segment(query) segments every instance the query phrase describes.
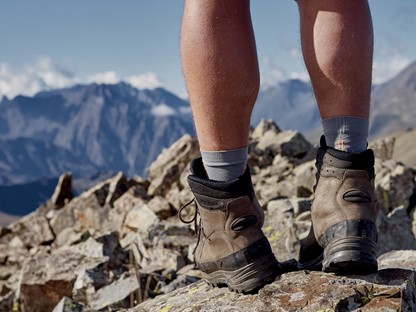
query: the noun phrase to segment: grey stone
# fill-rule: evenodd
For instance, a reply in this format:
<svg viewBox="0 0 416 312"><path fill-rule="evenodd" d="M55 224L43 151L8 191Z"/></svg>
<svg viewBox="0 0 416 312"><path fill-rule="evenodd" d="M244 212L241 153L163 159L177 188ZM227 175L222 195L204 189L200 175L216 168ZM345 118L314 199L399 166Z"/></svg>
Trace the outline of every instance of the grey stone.
<svg viewBox="0 0 416 312"><path fill-rule="evenodd" d="M18 221L10 225L11 232L16 236L19 236L20 239L26 247L29 247L51 242L54 240L55 236L51 229L47 220L44 216L40 215L35 212L30 213L30 214L23 217Z"/></svg>
<svg viewBox="0 0 416 312"><path fill-rule="evenodd" d="M106 285L111 283L111 281L108 274L99 269L85 269L78 274L73 286L72 293L72 298L78 301L83 302L88 302L89 296L94 293L98 289Z"/></svg>
<svg viewBox="0 0 416 312"><path fill-rule="evenodd" d="M191 160L199 155L199 146L196 138L193 138L188 135L185 135L167 149L163 150L159 156L151 165L148 170L149 178L151 181L148 191L149 195L159 195L164 196L167 192L172 184L180 179L182 173Z"/></svg>
<svg viewBox="0 0 416 312"><path fill-rule="evenodd" d="M147 204L139 204L132 209L128 213L125 220L124 225L130 229L136 231L145 231L153 224L159 220L155 213L151 210Z"/></svg>
<svg viewBox="0 0 416 312"><path fill-rule="evenodd" d="M194 224L184 226L174 214L194 198L187 184L190 160L200 154L196 140L186 136L164 152L149 170L149 181L141 178L128 179L122 173L94 187L68 202L54 206L51 200L32 214L0 230L0 310L10 311L14 301L22 311L50 311L55 308L110 311L125 309L132 311L315 311L323 309L373 311L405 310L414 303L414 273L403 269L415 268L415 236L412 231L413 213L409 216L415 190L415 172L395 161L377 159L376 185L378 198L384 208L378 220L379 233L379 261L381 270L375 275L365 276L339 277L318 272L293 272L299 247L299 240L309 233L311 193L315 180L315 170L313 158L315 150L297 132L282 131L273 123L265 121L250 134L250 157L253 184L266 215L264 230L285 273L256 294L244 295L229 292L226 288L212 288L201 282L189 285L202 277L192 261L196 241ZM192 203L183 212L185 219L192 219L197 209ZM389 156L388 146L384 155ZM142 302L156 295L155 299ZM130 308L139 303L137 308Z"/></svg>
<svg viewBox="0 0 416 312"><path fill-rule="evenodd" d="M313 192L313 188L316 182L316 173L317 171L315 165L315 160L310 161L300 164L299 166L295 167L292 173L292 177L290 179L291 183L293 183L298 188L297 196L302 197L309 197ZM302 188L308 191L307 196L301 196L298 190Z"/></svg>
<svg viewBox="0 0 416 312"><path fill-rule="evenodd" d="M62 175L61 175L59 179L58 183L50 200L51 204L57 209L61 208L73 199L72 186L72 174L70 173L66 173Z"/></svg>
<svg viewBox="0 0 416 312"><path fill-rule="evenodd" d="M51 311L64 296L71 297L73 285L79 272L86 269L92 269L105 262L104 258L90 258L80 253L76 253L63 249L58 249L50 254L41 254L27 259L24 263L16 295L19 305L23 306L33 312L38 312Z"/></svg>
<svg viewBox="0 0 416 312"><path fill-rule="evenodd" d="M102 230L109 231L117 231L121 233L123 232L124 228L123 226L127 215L136 205L143 204L146 202L147 197L140 192L136 192L137 189L142 189L135 186L131 188L113 203L113 208L109 212L108 216L102 225Z"/></svg>
<svg viewBox="0 0 416 312"><path fill-rule="evenodd" d="M102 243L97 242L94 238L90 237L85 241L74 245L69 246L65 246L60 249L63 250L67 250L74 253L78 253L85 256L95 258L99 258L104 256L104 247Z"/></svg>
<svg viewBox="0 0 416 312"><path fill-rule="evenodd" d="M10 291L3 295L0 295L0 311L15 311L14 306L15 291Z"/></svg>
<svg viewBox="0 0 416 312"><path fill-rule="evenodd" d="M392 159L394 151L395 144L396 138L394 137L388 137L390 138L385 138L374 141L369 144L369 148L373 150L376 158L383 160L388 160Z"/></svg>
<svg viewBox="0 0 416 312"><path fill-rule="evenodd" d="M86 307L82 304L72 299L67 297L63 297L55 307L52 311L53 312L93 312L93 310Z"/></svg>
<svg viewBox="0 0 416 312"><path fill-rule="evenodd" d="M390 269L366 276L343 277L320 272L292 272L284 274L271 284L267 285L256 294L241 295L230 291L226 288L213 288L202 282L198 282L145 302L132 309L128 309L129 312L180 311L254 311L262 312L277 311L285 312L290 311L351 311L355 310L366 311L413 311L416 304L416 299L414 295L416 282L415 272L398 269Z"/></svg>
<svg viewBox="0 0 416 312"><path fill-rule="evenodd" d="M412 222L407 213L407 210L403 207L398 207L386 216L383 212L380 212L377 222L378 232L378 247L377 254L380 255L393 250L397 250L416 249L416 241L412 231Z"/></svg>
<svg viewBox="0 0 416 312"><path fill-rule="evenodd" d="M252 132L250 136L251 140L258 140L264 136L266 132L280 133L281 131L277 124L272 120L270 119L262 119L256 127Z"/></svg>
<svg viewBox="0 0 416 312"><path fill-rule="evenodd" d="M77 231L74 228L70 227L66 227L68 228L64 228L61 232L59 232L54 241L53 244L54 247L61 247L66 245L68 246L82 239L82 234L84 234Z"/></svg>
<svg viewBox="0 0 416 312"><path fill-rule="evenodd" d="M169 202L168 200L163 197L159 196L155 196L155 197L151 199L148 203L148 207L154 212L159 219L166 219L174 215L176 211L175 210Z"/></svg>
<svg viewBox="0 0 416 312"><path fill-rule="evenodd" d="M307 154L307 153L311 147L310 143L303 137L303 135L296 131L287 131L276 133L271 131L267 131L259 140L256 146L256 150L261 151L271 151L273 156L280 154L284 156L290 157L294 157L299 158Z"/></svg>
<svg viewBox="0 0 416 312"><path fill-rule="evenodd" d="M307 233L310 227L310 223L296 220L295 211L295 206L300 205L297 199L281 199L279 200L274 200L269 202L267 206L265 222L263 229L264 233L268 238L274 253L279 261L286 261L297 257L300 247L299 243L300 237L304 236L306 231Z"/></svg>
<svg viewBox="0 0 416 312"><path fill-rule="evenodd" d="M378 261L379 269L396 268L409 269L416 270L416 250L393 250L382 255L378 257Z"/></svg>
<svg viewBox="0 0 416 312"><path fill-rule="evenodd" d="M116 309L125 308L133 306L137 298L137 292L140 291L140 285L137 277L133 273L124 275L117 280L110 284L99 289L93 294L88 298L89 306L94 309L100 310L105 309L110 309L110 311Z"/></svg>
<svg viewBox="0 0 416 312"><path fill-rule="evenodd" d="M180 252L166 248L165 249L164 244L161 239L155 238L153 242L153 248L149 249L150 261L151 266L159 267L162 270L177 271L186 265L186 261L185 263L185 258ZM147 269L146 270L146 266L142 266L142 269L149 273L152 271Z"/></svg>
<svg viewBox="0 0 416 312"><path fill-rule="evenodd" d="M182 190L181 191L179 187L174 187L169 190L165 197L174 208L178 212L181 208L183 206L194 198L194 196L191 191L189 187L188 186Z"/></svg>
<svg viewBox="0 0 416 312"><path fill-rule="evenodd" d="M160 292L163 293L169 293L179 288L181 288L194 283L200 280L201 279L194 276L182 275L177 277L174 281L166 285L164 285L160 288Z"/></svg>
<svg viewBox="0 0 416 312"><path fill-rule="evenodd" d="M119 172L115 177L110 180L110 182L107 197L106 197L104 205L113 205L114 201L116 200L122 195L129 189L138 183L135 180L129 179L121 172Z"/></svg>
<svg viewBox="0 0 416 312"><path fill-rule="evenodd" d="M152 242L155 242L155 240L163 242L163 247L179 249L187 247L195 241L195 232L188 225L180 223L178 224L173 224L169 222L165 221L160 222L155 224L148 230L148 234L147 239Z"/></svg>
<svg viewBox="0 0 416 312"><path fill-rule="evenodd" d="M84 232L87 230L100 230L102 225L108 217L109 212L111 207L107 206L103 207L101 206L99 196L97 198L96 193L93 192L89 193L83 193L80 197L75 198L61 209L57 211L50 221L51 229L52 227L54 233L58 235L62 231L67 228L72 228L77 232Z"/></svg>
<svg viewBox="0 0 416 312"><path fill-rule="evenodd" d="M385 212L387 214L395 208L401 206L408 206L410 196L413 194L415 187L415 174L412 168L407 167L402 164L392 160L381 162L377 160L376 163L376 174L375 184L377 197L381 207Z"/></svg>

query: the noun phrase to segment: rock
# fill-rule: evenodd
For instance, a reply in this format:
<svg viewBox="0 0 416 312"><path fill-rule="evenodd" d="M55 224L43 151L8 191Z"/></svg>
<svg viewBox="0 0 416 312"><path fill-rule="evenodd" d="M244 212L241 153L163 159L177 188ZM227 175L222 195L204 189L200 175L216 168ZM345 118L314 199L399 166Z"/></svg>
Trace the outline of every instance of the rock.
<svg viewBox="0 0 416 312"><path fill-rule="evenodd" d="M126 178L122 172L119 172L117 175L105 181L104 181L80 195L80 198L87 198L92 196L96 197L100 206L111 205L123 194L129 189L133 186L139 184L135 180Z"/></svg>
<svg viewBox="0 0 416 312"><path fill-rule="evenodd" d="M108 218L109 212L111 207L107 206L102 207L100 203L100 198L93 192L85 193L79 197L75 198L61 209L57 211L50 221L50 225L54 233L57 235L65 229L68 228L72 228L77 232L84 232L87 230L100 230L102 226Z"/></svg>
<svg viewBox="0 0 416 312"><path fill-rule="evenodd" d="M258 167L262 168L271 164L273 160L277 153L274 148L266 148L273 145L274 140L281 131L278 127L273 121L269 120L262 120L259 124L250 135L249 152L249 158L248 163L251 168Z"/></svg>
<svg viewBox="0 0 416 312"><path fill-rule="evenodd" d="M169 202L168 200L163 197L159 196L156 196L148 202L148 206L156 215L159 219L166 219L174 215L175 215L176 211Z"/></svg>
<svg viewBox="0 0 416 312"><path fill-rule="evenodd" d="M413 206L413 209L410 210L409 217L411 218L412 222L412 232L415 238L416 238L416 210ZM411 196L415 198L412 199L416 199L416 194L415 192L415 194Z"/></svg>
<svg viewBox="0 0 416 312"><path fill-rule="evenodd" d="M408 269L416 270L416 250L393 250L382 255L378 257L378 261L379 269L395 268Z"/></svg>
<svg viewBox="0 0 416 312"><path fill-rule="evenodd" d="M164 247L163 241L155 237L155 241L153 243L153 248L149 249L151 267L159 268L155 270L177 271L186 265L185 258L179 251L172 250ZM153 271L145 268L148 266L143 266L143 270L149 273Z"/></svg>
<svg viewBox="0 0 416 312"><path fill-rule="evenodd" d="M174 208L178 212L181 208L183 206L194 198L194 196L189 187L187 187L181 190L180 190L178 186L177 188L171 188L165 197Z"/></svg>
<svg viewBox="0 0 416 312"><path fill-rule="evenodd" d="M118 199L113 203L113 208L109 212L108 216L102 225L102 229L106 231L117 231L121 233L124 229L123 227L127 214L137 205L143 204L147 201L147 196L143 195L139 187L139 192L135 192L138 188L135 185L126 192Z"/></svg>
<svg viewBox="0 0 416 312"><path fill-rule="evenodd" d="M114 282L97 290L93 295L92 293L89 299L88 299L90 307L98 310L107 309L111 311L122 308L133 307L137 303L138 297L137 295L140 290L140 285L138 279L133 272L128 274L124 275Z"/></svg>
<svg viewBox="0 0 416 312"><path fill-rule="evenodd" d="M110 180L110 182L107 196L105 200L104 205L110 205L112 206L115 200L116 200L122 195L129 189L133 186L137 184L135 180L127 179L125 175L121 172L119 172L115 177Z"/></svg>
<svg viewBox="0 0 416 312"><path fill-rule="evenodd" d="M66 227L68 228L64 228L61 232L59 232L54 241L53 244L54 247L61 247L66 245L68 246L82 239L82 237L83 233L77 232L74 228L70 227Z"/></svg>
<svg viewBox="0 0 416 312"><path fill-rule="evenodd" d="M272 200L267 204L265 223L263 229L264 233L268 238L274 253L279 261L286 261L297 257L300 247L299 243L300 237L309 231L310 223L296 220L296 214L298 214L300 209L301 201L294 199L290 200L288 199Z"/></svg>
<svg viewBox="0 0 416 312"><path fill-rule="evenodd" d="M398 207L386 216L384 212L380 212L377 222L378 234L378 246L377 255L382 255L382 254L393 250L408 249L416 249L416 241L412 231L412 222L407 213L407 210L403 207Z"/></svg>
<svg viewBox="0 0 416 312"><path fill-rule="evenodd" d="M172 248L177 249L175 250L186 248L191 244L195 242L195 232L188 225L184 224L174 224L164 221L155 224L148 229L148 240L152 242L156 239L163 242L163 247Z"/></svg>
<svg viewBox="0 0 416 312"><path fill-rule="evenodd" d="M14 303L15 293L12 291L10 291L3 295L0 295L0 311L15 311L14 307Z"/></svg>
<svg viewBox="0 0 416 312"><path fill-rule="evenodd" d="M276 134L281 132L280 128L277 125L273 120L269 119L265 120L266 119L262 119L256 127L252 132L250 136L251 141L252 140L258 140L264 136L267 132L271 132Z"/></svg>
<svg viewBox="0 0 416 312"><path fill-rule="evenodd" d="M58 183L52 196L50 200L53 206L58 209L61 208L73 199L72 186L72 173L66 173L62 175L61 175L59 179Z"/></svg>
<svg viewBox="0 0 416 312"><path fill-rule="evenodd" d="M57 211L51 219L50 224L55 234L58 234L65 229L69 227L73 228L78 232L82 232L92 229L103 232L114 229L109 218L122 209L120 203L114 213L110 213L115 202L128 190L139 183L134 180L126 178L121 172L114 177L105 181L85 192L70 202L61 209ZM123 220L117 219L115 226L120 226ZM125 217L121 212L121 218Z"/></svg>
<svg viewBox="0 0 416 312"><path fill-rule="evenodd" d="M378 153L376 184L377 196L383 208L377 223L379 228L379 261L381 270L376 274L365 276L339 277L319 272L295 271L300 239L306 236L311 225L310 208L316 169L314 165L315 150L298 132L282 131L273 122L263 121L251 134L249 147L253 186L266 215L264 230L280 263L283 274L256 294L242 295L230 292L225 288L212 288L198 281L203 275L195 266L193 257L196 241L194 224L182 224L175 214L186 204L191 203L181 213L186 220L191 220L197 211L187 181L190 160L199 155L197 140L186 135L170 148L165 150L149 169L149 180L138 177L130 179L120 173L72 199L69 191L70 175L63 175L52 199L31 214L6 227L0 227L0 310L20 312L35 311L113 311L123 309L135 311L315 311L331 309L335 311L369 311L410 310L414 302L415 273L406 270L415 268L416 196L415 171L394 160L382 160L390 157L390 142L383 142Z"/></svg>
<svg viewBox="0 0 416 312"><path fill-rule="evenodd" d="M9 227L14 236L18 236L25 246L29 248L35 246L53 241L55 237L54 233L51 230L49 223L45 217L36 213L37 212L32 212L32 213L23 217L16 222L11 224Z"/></svg>
<svg viewBox="0 0 416 312"><path fill-rule="evenodd" d="M117 268L127 262L127 254L122 248L120 244L117 231L116 232L108 233L97 238L96 240L103 245L103 252L102 257L109 257L109 263L112 267Z"/></svg>
<svg viewBox="0 0 416 312"><path fill-rule="evenodd" d="M311 161L305 162L294 168L292 175L288 180L294 185L296 185L297 191L297 197L310 197L313 193L313 188L316 182L316 174L317 170L315 166L315 160Z"/></svg>
<svg viewBox="0 0 416 312"><path fill-rule="evenodd" d="M277 132L267 131L259 140L256 146L257 153L261 153L263 151L270 151L273 157L278 154L281 154L282 156L298 158L305 156L311 147L310 143L303 137L303 135L296 131L288 131L276 133Z"/></svg>
<svg viewBox="0 0 416 312"><path fill-rule="evenodd" d="M87 240L78 244L63 247L62 250L66 250L83 255L88 257L99 258L104 256L104 246L93 238L89 237Z"/></svg>
<svg viewBox="0 0 416 312"><path fill-rule="evenodd" d="M243 295L231 292L226 288L213 288L201 281L183 288L178 289L168 294L159 296L154 299L145 302L132 309L128 309L129 312L176 311L254 311L262 312L279 311L356 311L360 308L360 311L412 311L416 305L416 299L414 295L416 282L415 272L408 270L391 269L381 271L375 274L364 276L342 277L320 272L292 272L284 274L273 283L265 286L256 294Z"/></svg>
<svg viewBox="0 0 416 312"><path fill-rule="evenodd" d="M191 160L199 155L199 146L196 138L193 138L188 135L185 135L176 142L168 149L163 150L159 156L151 165L148 170L149 178L151 181L148 192L152 196L157 195L164 196L170 188L170 185L179 180L183 171Z"/></svg>
<svg viewBox="0 0 416 312"><path fill-rule="evenodd" d="M415 183L415 173L413 169L405 166L404 165L393 160L392 160L382 162L376 161L376 181L375 179L376 194L381 207L384 211L387 214L395 208L401 206L408 206L410 196L413 195Z"/></svg>
<svg viewBox="0 0 416 312"><path fill-rule="evenodd" d="M99 258L90 258L80 253L76 253L63 249L58 249L50 254L42 254L29 258L24 262L16 296L18 301L19 305L24 307L26 311L37 312L51 311L64 296L71 297L73 285L76 279L77 274L85 269L92 269L105 262L105 259Z"/></svg>
<svg viewBox="0 0 416 312"><path fill-rule="evenodd" d="M73 286L72 294L72 298L79 301L84 302L88 302L90 296L98 289L106 285L111 283L111 281L108 274L99 269L85 269L78 274Z"/></svg>
<svg viewBox="0 0 416 312"><path fill-rule="evenodd" d="M22 241L19 236L15 236L12 240L11 239L8 245L10 248L14 248L16 249L20 248L24 248L24 243Z"/></svg>
<svg viewBox="0 0 416 312"><path fill-rule="evenodd" d="M200 278L193 276L186 275L182 275L178 277L174 280L174 281L166 285L163 285L160 289L161 293L169 293L179 288L181 288L191 284L195 283L200 280Z"/></svg>
<svg viewBox="0 0 416 312"><path fill-rule="evenodd" d="M293 173L294 167L292 163L290 161L288 157L283 156L279 154L277 154L274 158L271 166L264 168L260 171L259 176L263 178L264 177L276 176L280 180L288 176Z"/></svg>
<svg viewBox="0 0 416 312"><path fill-rule="evenodd" d="M304 162L295 168L288 158L277 154L272 165L263 169L255 176L252 178L255 184L255 188L258 198L261 203L265 203L271 200L278 198L305 197L310 197L313 192L313 188L316 179L315 177L316 169L313 161Z"/></svg>
<svg viewBox="0 0 416 312"><path fill-rule="evenodd" d="M386 138L380 139L370 143L368 147L373 150L376 158L383 160L388 160L392 159L394 151L395 143L395 137L389 137L391 138Z"/></svg>
<svg viewBox="0 0 416 312"><path fill-rule="evenodd" d="M138 204L128 213L125 220L124 225L130 229L136 231L145 231L154 223L158 220L156 214L151 210L147 204Z"/></svg>
<svg viewBox="0 0 416 312"><path fill-rule="evenodd" d="M111 233L100 237L96 240L91 237L77 244L69 246L65 246L53 251L51 254L45 253L38 254L26 260L23 266L21 278L18 287L18 296L19 303L26 307L30 307L31 311L43 311L50 310L63 296L76 297L85 299L88 291L105 285L111 281L108 276L103 270L112 267L117 268L122 266L126 259L125 255L120 246L116 235ZM33 298L36 298L36 303L33 303ZM90 277L87 282L85 276ZM75 282L76 287L73 287Z"/></svg>
<svg viewBox="0 0 416 312"><path fill-rule="evenodd" d="M53 312L92 312L94 311L88 308L87 308L82 304L67 297L63 297L55 307L52 311Z"/></svg>
<svg viewBox="0 0 416 312"><path fill-rule="evenodd" d="M134 233L136 235L132 235L133 233L129 233L121 242L121 246L124 246L124 248L129 254L129 263L130 267L134 267L137 271L139 267L143 268L151 264L151 259L148 251L142 240L140 235L137 235L139 233Z"/></svg>

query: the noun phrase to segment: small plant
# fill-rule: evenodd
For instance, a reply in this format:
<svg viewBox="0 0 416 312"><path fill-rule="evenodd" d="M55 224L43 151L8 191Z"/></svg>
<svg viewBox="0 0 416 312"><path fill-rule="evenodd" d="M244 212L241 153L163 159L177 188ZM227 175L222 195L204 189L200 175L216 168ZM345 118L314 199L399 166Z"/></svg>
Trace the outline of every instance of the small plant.
<svg viewBox="0 0 416 312"><path fill-rule="evenodd" d="M363 293L358 290L356 290L357 293L360 297L361 302L365 305L366 304L370 302L371 300L375 298L375 289L373 284L371 287L372 288L367 288L367 286L364 286L364 293Z"/></svg>

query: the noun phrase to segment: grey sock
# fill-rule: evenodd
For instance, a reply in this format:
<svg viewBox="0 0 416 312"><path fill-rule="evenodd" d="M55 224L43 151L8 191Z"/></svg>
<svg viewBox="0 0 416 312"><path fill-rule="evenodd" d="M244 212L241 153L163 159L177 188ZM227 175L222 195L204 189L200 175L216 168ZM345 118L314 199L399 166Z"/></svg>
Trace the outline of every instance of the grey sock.
<svg viewBox="0 0 416 312"><path fill-rule="evenodd" d="M350 116L338 116L340 117L329 118L322 120L323 130L327 145L336 149L349 152L357 153L362 152L367 149L367 143L369 124L368 120L362 118Z"/></svg>
<svg viewBox="0 0 416 312"><path fill-rule="evenodd" d="M243 174L247 163L248 153L248 146L243 148L223 151L205 151L201 150L201 154L205 169L207 173L209 179L219 181L229 181L237 178Z"/></svg>

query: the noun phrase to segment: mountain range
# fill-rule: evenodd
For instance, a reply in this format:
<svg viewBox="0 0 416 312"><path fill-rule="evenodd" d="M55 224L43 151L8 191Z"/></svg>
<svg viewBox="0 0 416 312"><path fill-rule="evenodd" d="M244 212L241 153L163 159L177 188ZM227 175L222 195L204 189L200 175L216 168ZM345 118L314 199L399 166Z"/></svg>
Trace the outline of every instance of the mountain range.
<svg viewBox="0 0 416 312"><path fill-rule="evenodd" d="M284 130L293 129L300 131L309 139L313 141L318 141L321 130L320 118L311 84L300 80L289 80L260 92L252 116L252 124L255 125L263 118L271 118ZM395 77L381 85L373 86L371 109L369 138L371 140L414 128L416 124L416 62L413 62Z"/></svg>
<svg viewBox="0 0 416 312"><path fill-rule="evenodd" d="M3 98L0 103L0 211L12 214L24 214L32 210L53 192L53 185L61 173L69 171L86 187L95 183L99 177L108 176L110 172L122 171L130 176L138 175L146 176L146 169L162 150L169 146L185 133L194 134L189 102L162 88L151 90L139 90L124 82L112 85L100 84L78 85L68 88L39 93L32 97L18 96L13 99ZM316 142L321 130L319 115L311 84L298 80L288 80L260 92L252 117L252 125L256 126L262 118L273 119L283 130L294 129L304 133L309 140ZM370 134L372 139L412 128L416 123L416 61L391 80L374 88ZM26 195L16 201L16 194L21 194L22 189Z"/></svg>
<svg viewBox="0 0 416 312"><path fill-rule="evenodd" d="M146 90L138 90L125 83L112 85L79 85L66 89L40 93L32 97L19 96L11 100L4 98L0 103L0 184L9 184L24 183L42 178L59 176L62 172L70 170L77 177L85 176L104 171L122 171L129 175L145 175L145 170L160 152L163 147L167 147L184 134L194 132L188 103L164 89Z"/></svg>

